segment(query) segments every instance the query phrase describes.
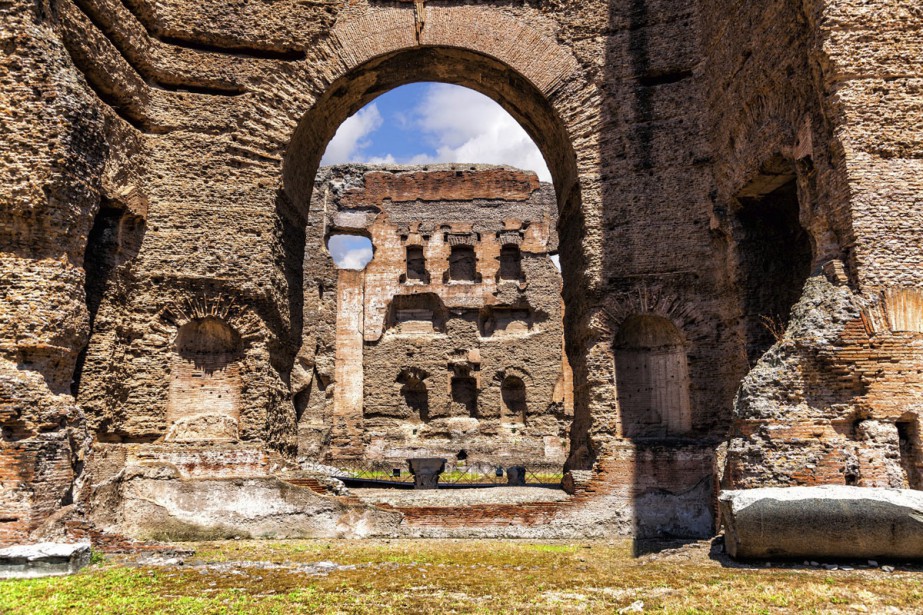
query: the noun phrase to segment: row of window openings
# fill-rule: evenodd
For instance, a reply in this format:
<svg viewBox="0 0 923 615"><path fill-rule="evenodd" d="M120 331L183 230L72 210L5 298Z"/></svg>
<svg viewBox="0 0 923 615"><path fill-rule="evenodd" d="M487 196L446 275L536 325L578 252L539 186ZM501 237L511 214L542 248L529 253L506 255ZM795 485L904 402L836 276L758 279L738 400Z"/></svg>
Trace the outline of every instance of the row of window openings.
<svg viewBox="0 0 923 615"><path fill-rule="evenodd" d="M525 424L527 407L525 385L521 378L514 377L506 377L501 386L501 399L503 407L503 418L514 423ZM456 407L461 407L470 418L478 418L478 391L476 379L470 377L452 377L450 386L451 404ZM405 384L401 388L401 393L408 408L419 416L420 420L427 422L430 418L430 412L428 390L424 381L414 380Z"/></svg>
<svg viewBox="0 0 923 615"><path fill-rule="evenodd" d="M446 281L479 282L480 276L477 271L477 260L474 247L467 245L456 245L451 247ZM522 281L521 252L519 247L513 244L506 244L501 247L500 257L499 280ZM429 275L422 246L406 246L406 281L429 282Z"/></svg>

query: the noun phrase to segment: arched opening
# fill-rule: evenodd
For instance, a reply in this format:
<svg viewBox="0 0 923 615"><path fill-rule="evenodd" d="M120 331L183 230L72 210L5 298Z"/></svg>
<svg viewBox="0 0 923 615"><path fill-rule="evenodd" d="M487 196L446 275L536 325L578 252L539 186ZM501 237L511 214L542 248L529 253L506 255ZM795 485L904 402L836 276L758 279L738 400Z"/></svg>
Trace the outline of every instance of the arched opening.
<svg viewBox="0 0 923 615"><path fill-rule="evenodd" d="M373 258L374 249L371 239L362 235L343 233L334 233L327 239L327 249L337 268L351 270L363 270Z"/></svg>
<svg viewBox="0 0 923 615"><path fill-rule="evenodd" d="M365 361L366 378L374 379L379 365L400 355L402 360L431 360L439 341L421 334L420 323L431 322L424 332L449 335L470 327L474 339L449 351L462 354L470 373L452 373L456 358L443 359L439 374L435 372L428 384L404 382L399 389L401 402L407 409L421 405L425 393L428 424L419 426L419 433L430 432L442 438L456 450L464 446L474 461L482 457L487 437L499 427L498 402L504 395L499 382L483 383L477 373L479 360L478 317L480 306L446 306L444 333L439 323L440 311L406 298L393 301L383 326L403 335L379 337L374 327L376 305L390 301L390 296L372 288L381 280L392 279L381 263L389 262L401 268L392 278L404 285L404 296L425 296L431 290L417 287L457 281L456 292L470 292L468 286L493 285L500 279L520 280L536 268L546 267L556 275L560 275L546 254L499 241L501 234L520 233L529 228L526 239L535 242L540 235L534 230L543 218L527 219L481 233L471 229L472 220L464 220L469 228L442 228L436 220L401 222L401 235L380 240L382 230L372 221L376 211L392 213L407 202L424 211L428 203L453 200L404 197L418 188L409 182L410 172L390 163L378 172L375 186L391 181L389 192L381 191L377 200L351 202L351 214L364 213L376 249L373 267L364 271L365 292L374 293L376 303L365 303L365 349L382 350L394 337L415 345L402 354L383 352L379 362ZM382 56L356 68L333 84L301 121L285 158L285 190L288 202L302 209L312 200L310 182L324 145L341 122L383 93L408 82L426 80L469 86L501 104L539 145L551 172L554 186L549 228L568 231L566 265L576 261L580 245L573 239L582 233L576 160L562 122L544 96L532 84L496 60L464 49L422 48ZM525 345L530 328L515 329L530 318L510 313L511 330L522 335L502 335L490 341L496 348L506 343ZM504 396L520 424L525 420L525 390L511 381ZM544 428L548 436L560 439L567 429L556 432L547 427L537 427L533 436L540 444L522 454L543 456L548 447L538 432ZM559 354L547 364L560 368L563 331L559 320L549 349ZM384 400L374 399L370 425L383 432ZM555 378L548 378L547 405L530 389L530 398L538 407L553 406ZM336 216L336 204L325 196L314 199L314 207L330 208L328 219ZM371 193L369 177L359 183L355 172L348 186L358 186ZM376 446L387 455L393 442L384 436ZM408 178L398 191L389 175L403 175ZM537 289L560 291L558 284L535 284ZM451 170L456 175L481 171L459 167ZM559 311L560 296L546 304ZM518 207L519 198L511 198L505 207ZM450 386L432 386L444 377ZM477 432L477 422L493 431ZM365 395L373 388L367 380ZM481 73L474 79L472 69Z"/></svg>
<svg viewBox="0 0 923 615"><path fill-rule="evenodd" d="M519 377L510 375L505 377L501 385L501 393L502 409L501 420L505 425L512 426L521 426L526 424L526 419L528 411L526 397L526 387L524 381Z"/></svg>
<svg viewBox="0 0 923 615"><path fill-rule="evenodd" d="M687 359L682 337L677 328L667 318L651 315L640 315L628 318L621 325L614 341L614 349L617 393L620 411L623 436L630 438L665 437L685 434L692 428Z"/></svg>
<svg viewBox="0 0 923 615"><path fill-rule="evenodd" d="M475 51L458 48L422 46L381 55L353 68L328 86L323 94L301 119L286 152L284 166L284 188L290 202L298 208L305 208L310 201L314 178L327 145L343 122L377 97L399 86L415 82L442 82L464 86L484 94L498 103L522 126L540 149L551 174L563 220L567 219L575 234L582 230L582 222L569 217L579 213L580 192L577 188L578 173L575 153L564 123L547 98L532 82L501 61Z"/></svg>

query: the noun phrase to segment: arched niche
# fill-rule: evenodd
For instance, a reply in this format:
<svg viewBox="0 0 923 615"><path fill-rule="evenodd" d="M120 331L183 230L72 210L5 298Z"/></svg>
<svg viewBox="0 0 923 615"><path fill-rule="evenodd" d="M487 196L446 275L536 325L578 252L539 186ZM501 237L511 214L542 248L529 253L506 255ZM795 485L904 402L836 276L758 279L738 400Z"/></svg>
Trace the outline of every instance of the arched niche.
<svg viewBox="0 0 923 615"><path fill-rule="evenodd" d="M241 338L237 331L221 318L208 316L191 320L179 327L175 342L176 354L171 366L166 418L167 430L164 439L168 441L232 441L238 439L241 389L240 363L243 347Z"/></svg>
<svg viewBox="0 0 923 615"><path fill-rule="evenodd" d="M681 333L669 319L654 315L631 316L621 324L614 340L614 349L617 395L621 415L622 435L630 438L663 437L686 434L691 428L691 407L689 393L689 377L686 351Z"/></svg>

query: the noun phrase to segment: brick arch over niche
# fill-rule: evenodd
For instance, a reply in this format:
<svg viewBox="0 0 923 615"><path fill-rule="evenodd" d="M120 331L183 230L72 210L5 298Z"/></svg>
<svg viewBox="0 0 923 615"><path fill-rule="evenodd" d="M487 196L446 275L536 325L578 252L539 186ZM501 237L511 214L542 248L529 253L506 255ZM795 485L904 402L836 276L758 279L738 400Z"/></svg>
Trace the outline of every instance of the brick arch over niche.
<svg viewBox="0 0 923 615"><path fill-rule="evenodd" d="M542 152L553 179L560 214L558 227L566 309L565 340L575 375L588 383L575 393L573 443L583 451L575 467L590 467L596 446L589 436L590 425L612 412L607 393L596 392L613 380L609 373L586 379L585 356L608 352L612 342L589 314L603 293L598 217L601 199L598 177L599 145L592 137L601 118L597 86L587 81L571 50L511 17L474 6L459 7L426 7L425 25L417 35L412 11L383 9L339 20L330 46L317 49L311 61L328 68L329 79L323 93L304 108L284 155L283 168L284 201L302 218L310 201L314 177L324 150L342 122L378 96L398 86L421 81L445 82L469 87L495 100L521 124Z"/></svg>

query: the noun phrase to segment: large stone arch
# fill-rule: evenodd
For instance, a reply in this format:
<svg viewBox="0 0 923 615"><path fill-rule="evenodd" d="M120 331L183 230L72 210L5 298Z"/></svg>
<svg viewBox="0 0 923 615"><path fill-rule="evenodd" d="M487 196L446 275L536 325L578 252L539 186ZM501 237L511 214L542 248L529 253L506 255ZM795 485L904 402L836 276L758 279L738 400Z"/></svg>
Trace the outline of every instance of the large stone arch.
<svg viewBox="0 0 923 615"><path fill-rule="evenodd" d="M285 155L283 172L286 193L295 201L309 193L324 148L341 122L380 94L404 84L422 81L439 81L470 87L496 100L525 128L545 156L562 206L568 203L579 205L586 187L578 188L578 174L596 170L598 153L584 134L598 115L598 93L595 86L583 78L579 65L571 50L514 18L489 9L467 6L463 7L425 7L425 22L417 39L415 13L404 8L382 9L353 16L346 14L336 24L327 43L319 49L310 62L323 65L324 82L318 84L321 94L302 112ZM573 137L581 134L583 147L573 147Z"/></svg>
<svg viewBox="0 0 923 615"><path fill-rule="evenodd" d="M594 314L603 293L601 252L598 126L600 118L600 100L596 85L586 79L583 69L569 48L510 16L477 6L449 7L426 7L424 17L404 7L341 14L327 41L310 60L324 80L317 86L321 93L302 110L290 109L290 116L299 116L283 158L282 187L286 202L302 217L311 199L314 178L326 145L344 120L378 96L398 86L421 81L437 81L469 87L494 99L521 124L542 152L553 178L559 205L559 230L566 310L565 345L575 376L575 427L572 431L572 448L582 450L574 467L589 467L597 450L589 435L592 424L607 424L606 414L611 412L611 362L595 361L589 367L585 357L610 354L604 325ZM289 104L309 102L302 98Z"/></svg>

